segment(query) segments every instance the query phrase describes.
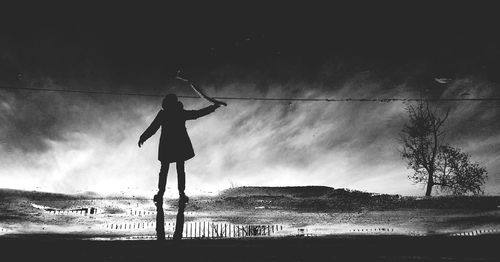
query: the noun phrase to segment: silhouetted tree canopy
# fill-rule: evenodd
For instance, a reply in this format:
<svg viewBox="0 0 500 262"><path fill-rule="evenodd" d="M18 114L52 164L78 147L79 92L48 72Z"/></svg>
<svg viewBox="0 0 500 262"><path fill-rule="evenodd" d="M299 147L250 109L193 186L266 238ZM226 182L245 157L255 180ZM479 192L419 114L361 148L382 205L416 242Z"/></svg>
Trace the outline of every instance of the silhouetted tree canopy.
<svg viewBox="0 0 500 262"><path fill-rule="evenodd" d="M475 194L480 194L484 193L482 186L484 185L487 174L486 169L477 163L471 163L470 156L459 149L447 146L440 146L437 162L437 171L435 175L435 179L434 184L438 186L443 191L459 195L470 193Z"/></svg>

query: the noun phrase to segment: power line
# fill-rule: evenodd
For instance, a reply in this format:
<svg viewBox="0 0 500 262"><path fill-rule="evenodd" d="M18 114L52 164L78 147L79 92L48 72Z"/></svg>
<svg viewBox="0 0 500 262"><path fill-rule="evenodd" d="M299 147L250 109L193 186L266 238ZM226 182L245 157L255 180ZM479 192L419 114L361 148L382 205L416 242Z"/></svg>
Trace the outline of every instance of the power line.
<svg viewBox="0 0 500 262"><path fill-rule="evenodd" d="M107 91L101 91L79 90L72 90L60 89L40 88L18 87L0 86L0 89L8 89L21 90L38 91L53 92L74 93L92 94L109 95L130 96L136 96L157 97L162 97L166 95L156 94L152 94L130 93L111 92ZM198 98L198 96L185 96L188 98Z"/></svg>
<svg viewBox="0 0 500 262"><path fill-rule="evenodd" d="M278 98L256 97L212 97L216 99L227 100L239 100L262 101L277 101L300 102L403 102L426 101L500 101L500 97L466 98ZM156 97L164 97L166 94L155 94L135 93L119 92L101 91L79 90L56 89L44 88L16 87L0 86L0 89L25 90L28 91L54 92L71 93L93 94L104 95L129 96ZM191 98L196 99L200 98L199 96L179 95L177 96L181 98Z"/></svg>

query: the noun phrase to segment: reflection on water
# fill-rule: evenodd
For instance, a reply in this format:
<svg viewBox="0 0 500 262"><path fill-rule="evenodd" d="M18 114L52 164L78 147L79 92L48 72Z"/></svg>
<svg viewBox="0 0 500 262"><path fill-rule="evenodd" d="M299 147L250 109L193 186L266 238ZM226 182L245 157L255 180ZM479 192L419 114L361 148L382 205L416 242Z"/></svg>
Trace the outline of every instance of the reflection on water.
<svg viewBox="0 0 500 262"><path fill-rule="evenodd" d="M184 202L179 201L178 210L176 218L176 223L172 225L175 228L173 236L173 240L179 240L184 237L187 238L229 238L255 236L270 236L274 233L283 229L283 226L273 225L235 225L228 223L215 223L206 221L192 222L185 224L184 221L184 213L186 205ZM156 224L157 240L165 240L165 233L164 210L160 202L157 206ZM171 238L168 234L167 237Z"/></svg>
<svg viewBox="0 0 500 262"><path fill-rule="evenodd" d="M156 203L157 212L156 219L156 230L157 240L165 240L165 233L164 222L164 218L163 201L160 201Z"/></svg>
<svg viewBox="0 0 500 262"><path fill-rule="evenodd" d="M179 240L182 238L184 226L184 214L186 203L182 201L179 200L178 211L176 218L175 230L173 239L175 240Z"/></svg>
<svg viewBox="0 0 500 262"><path fill-rule="evenodd" d="M131 233L135 232L138 234L145 233L153 228L156 228L158 237L158 232L160 233L160 237L169 238L173 238L176 231L181 233L182 238L234 238L243 237L266 236L275 236L300 235L296 228L290 227L288 229L282 225L274 225L270 224L264 225L238 225L222 222L218 223L210 221L197 221L178 224L173 222L161 224L161 218L160 219L160 224L152 222L147 223L134 223L114 224L106 225L106 230L112 230L113 233ZM145 238L149 238L149 236L142 236ZM161 210L159 216L161 217Z"/></svg>
<svg viewBox="0 0 500 262"><path fill-rule="evenodd" d="M200 222L190 222L185 225L184 220L184 215L186 203L182 201L178 201L178 211L176 217L176 221L173 225L174 229L173 240L179 240L184 237L187 238L224 238L258 236L270 236L276 232L283 229L283 226L273 225L235 225L227 223L216 223L204 221ZM164 212L162 202L156 204L157 209L156 224L156 240L165 240L167 236L170 239L170 235L165 235L165 229Z"/></svg>
<svg viewBox="0 0 500 262"><path fill-rule="evenodd" d="M175 229L173 237L174 240L179 240L183 237L184 225L184 214L186 203L179 200L178 205L178 210L176 218ZM165 240L165 225L164 218L163 201L159 201L161 202L156 203L157 210L156 223L156 230L157 240Z"/></svg>
<svg viewBox="0 0 500 262"><path fill-rule="evenodd" d="M229 210L225 212L200 212L194 204L192 209L182 203L171 205L164 203L154 209L150 201L115 201L105 200L101 202L79 202L63 205L59 203L33 203L27 207L21 206L17 212L1 214L10 219L0 221L0 236L19 234L51 233L64 234L79 234L83 237L90 237L94 236L127 239L179 239L183 238L196 239L297 236L354 235L406 235L410 236L443 235L458 237L500 233L500 210L440 210L436 209L414 210L400 210L357 212L317 213L305 213L279 210L239 211ZM84 211L82 207L95 207L87 209L87 215L81 215Z"/></svg>
<svg viewBox="0 0 500 262"><path fill-rule="evenodd" d="M338 235L400 235L415 236L438 235L461 236L472 236L488 234L498 234L500 227L496 224L486 224L479 226L463 226L459 227L451 225L446 227L430 228L429 225L425 225L414 223L410 226L406 224L388 224L376 223L370 224L366 223L362 224L358 223L311 223L307 224L301 223L291 223L282 225L270 224L235 224L223 221L217 222L208 220L202 221L199 216L189 216L190 221L185 222L184 211L185 206L180 207L176 222L171 220L168 224L162 221L163 211L160 209L158 213L159 222L164 224L159 224L158 230L159 236L170 239L174 237L181 238L199 239L257 237L262 236L271 237L294 236L315 236ZM138 236L146 236L157 223L151 222L152 223L120 224L111 225L112 231L110 232L128 235L134 239L142 239Z"/></svg>

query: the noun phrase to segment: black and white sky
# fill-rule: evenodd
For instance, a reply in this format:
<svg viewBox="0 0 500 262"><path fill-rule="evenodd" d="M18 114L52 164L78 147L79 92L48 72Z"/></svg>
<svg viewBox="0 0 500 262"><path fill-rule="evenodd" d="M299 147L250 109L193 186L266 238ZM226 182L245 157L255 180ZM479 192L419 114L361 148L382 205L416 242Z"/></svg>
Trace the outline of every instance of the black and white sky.
<svg viewBox="0 0 500 262"><path fill-rule="evenodd" d="M2 17L0 36L0 86L156 94L196 95L189 87L173 77L179 69L214 96L286 98L482 98L500 97L500 42L498 32L498 18L494 8L473 2L462 4L446 1L431 3L413 1L377 2L319 6L285 3L223 3L199 5L172 5L154 6L140 2L104 4L86 2L60 5L27 4L2 8L8 15ZM398 138L406 117L404 102L306 102L229 100L229 105L206 117L186 124L197 156L187 162L187 193L192 194L214 192L232 186L256 185L261 186L323 185L384 193L423 195L423 186L412 184L407 177L411 173L400 158ZM161 97L122 96L0 89L0 187L75 193L88 190L103 193L149 194L155 190L160 163L156 160L159 133L147 141L142 149L137 147L138 138L160 109ZM470 154L473 160L485 165L489 173L486 194L500 194L500 110L498 101L439 101L431 104L443 112L450 108L450 117L446 124L448 142ZM209 105L204 100L186 98L181 100L189 110ZM172 165L168 183L171 193L175 195L175 169ZM444 83L435 78L448 78Z"/></svg>

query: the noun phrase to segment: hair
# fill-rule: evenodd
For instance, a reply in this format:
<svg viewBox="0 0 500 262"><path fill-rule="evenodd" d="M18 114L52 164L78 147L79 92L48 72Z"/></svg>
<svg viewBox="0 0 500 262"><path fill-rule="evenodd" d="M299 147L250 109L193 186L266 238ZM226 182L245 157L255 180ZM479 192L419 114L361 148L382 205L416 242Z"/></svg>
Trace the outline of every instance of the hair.
<svg viewBox="0 0 500 262"><path fill-rule="evenodd" d="M184 109L183 103L180 101L178 101L177 104L178 109L182 110L183 109Z"/></svg>
<svg viewBox="0 0 500 262"><path fill-rule="evenodd" d="M177 96L174 94L169 94L167 95L166 95L162 102L162 108L165 109L169 107L171 107L175 105L179 102Z"/></svg>

